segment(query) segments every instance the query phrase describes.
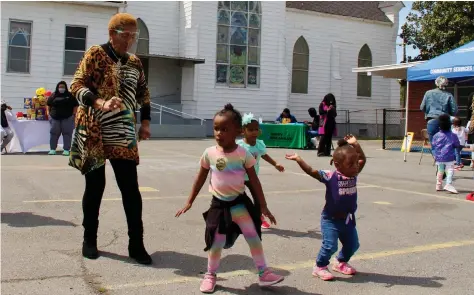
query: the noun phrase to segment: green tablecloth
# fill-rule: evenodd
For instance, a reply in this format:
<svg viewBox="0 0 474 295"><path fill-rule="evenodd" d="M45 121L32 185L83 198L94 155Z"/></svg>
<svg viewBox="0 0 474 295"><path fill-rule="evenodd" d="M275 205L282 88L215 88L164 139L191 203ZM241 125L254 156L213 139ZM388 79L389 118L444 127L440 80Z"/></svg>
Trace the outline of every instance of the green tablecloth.
<svg viewBox="0 0 474 295"><path fill-rule="evenodd" d="M262 132L258 139L262 139L267 147L276 147L298 149L304 149L307 145L307 134L308 126L305 124L260 124L260 128Z"/></svg>

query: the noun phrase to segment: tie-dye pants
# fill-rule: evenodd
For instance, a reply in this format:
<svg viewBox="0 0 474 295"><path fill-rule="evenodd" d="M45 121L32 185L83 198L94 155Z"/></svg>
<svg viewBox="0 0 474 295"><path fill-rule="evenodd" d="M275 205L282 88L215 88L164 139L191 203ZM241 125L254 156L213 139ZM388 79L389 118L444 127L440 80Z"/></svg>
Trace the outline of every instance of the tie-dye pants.
<svg viewBox="0 0 474 295"><path fill-rule="evenodd" d="M240 228L244 237L249 245L251 254L253 258L256 267L259 272L263 272L267 268L261 241L257 233L255 226L251 217L244 204L240 204L230 208L233 223L234 221ZM208 273L216 274L219 266L222 250L226 241L226 234L218 234L218 230L216 230L214 241L212 246L208 253Z"/></svg>

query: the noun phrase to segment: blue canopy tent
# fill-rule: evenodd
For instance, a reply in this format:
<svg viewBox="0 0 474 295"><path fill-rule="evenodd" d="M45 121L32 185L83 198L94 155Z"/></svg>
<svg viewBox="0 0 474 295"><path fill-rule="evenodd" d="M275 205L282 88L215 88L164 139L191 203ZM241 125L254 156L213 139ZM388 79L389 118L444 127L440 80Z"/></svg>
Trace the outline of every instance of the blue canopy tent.
<svg viewBox="0 0 474 295"><path fill-rule="evenodd" d="M436 80L437 77L442 76L446 77L449 81L459 82L467 78L474 77L474 41L471 42L437 57L418 65L408 68L407 73L407 83L406 108L405 135L407 138L408 128L408 100L409 86L410 82L421 81L429 81ZM404 160L406 163L407 146L408 140L405 140L405 149Z"/></svg>

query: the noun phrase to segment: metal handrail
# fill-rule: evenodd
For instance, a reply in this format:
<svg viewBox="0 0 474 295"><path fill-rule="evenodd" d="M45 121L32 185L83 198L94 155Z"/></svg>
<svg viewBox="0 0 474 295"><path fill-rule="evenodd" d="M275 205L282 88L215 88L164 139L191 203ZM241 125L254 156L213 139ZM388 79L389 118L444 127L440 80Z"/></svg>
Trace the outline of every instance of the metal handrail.
<svg viewBox="0 0 474 295"><path fill-rule="evenodd" d="M159 109L160 116L159 123L161 126L162 122L162 113L164 112L169 113L173 115L181 116L182 118L185 116L195 119L197 119L201 121L201 125L203 125L205 120L205 119L180 111L161 105L156 103L150 102L150 105L152 109Z"/></svg>

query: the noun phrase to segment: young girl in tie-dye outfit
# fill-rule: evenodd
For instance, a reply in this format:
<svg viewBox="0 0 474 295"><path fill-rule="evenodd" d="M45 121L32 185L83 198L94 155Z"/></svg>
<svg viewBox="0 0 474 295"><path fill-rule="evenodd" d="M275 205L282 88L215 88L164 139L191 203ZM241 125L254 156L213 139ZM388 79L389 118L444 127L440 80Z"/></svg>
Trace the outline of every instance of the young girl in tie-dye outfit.
<svg viewBox="0 0 474 295"><path fill-rule="evenodd" d="M240 233L242 233L250 246L250 251L258 271L260 286L269 286L280 282L285 278L275 274L267 267L261 242L261 229L260 212L268 217L273 224L277 222L267 207L262 188L254 168L256 160L249 152L236 143L236 137L241 133L242 115L229 104L225 108L217 113L214 118L214 134L217 145L206 149L200 160L200 169L193 186L186 205L176 213L177 218L190 209L195 199L205 182L210 171L211 172L209 190L213 197L210 209L203 214L206 222L206 229L205 236L206 246L205 251L209 251L208 258L208 268L200 287L200 291L204 293L212 293L216 285L216 274L220 261L222 249L231 247ZM258 199L259 209L255 206L245 193L245 177L247 173L249 180L249 184L255 194L254 198Z"/></svg>
<svg viewBox="0 0 474 295"><path fill-rule="evenodd" d="M254 167L257 176L259 172L259 166L261 157L263 159L273 166L279 171L282 172L284 171L284 167L278 163L266 152L266 148L265 143L261 140L257 139L260 133L259 121L256 119L252 113L247 113L249 114L244 114L242 121L243 132L244 138L237 141L237 144L241 146L251 153L256 160ZM270 224L266 220L262 214L261 219L262 224L261 227L265 229L269 228ZM249 179L247 175L245 177L245 185L251 189L251 187L249 184ZM258 204L258 199L254 196L254 192L251 191L252 196L256 204Z"/></svg>

